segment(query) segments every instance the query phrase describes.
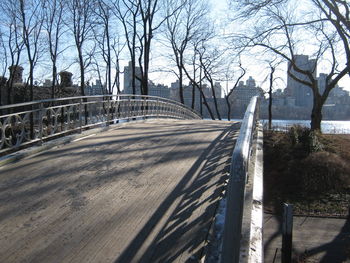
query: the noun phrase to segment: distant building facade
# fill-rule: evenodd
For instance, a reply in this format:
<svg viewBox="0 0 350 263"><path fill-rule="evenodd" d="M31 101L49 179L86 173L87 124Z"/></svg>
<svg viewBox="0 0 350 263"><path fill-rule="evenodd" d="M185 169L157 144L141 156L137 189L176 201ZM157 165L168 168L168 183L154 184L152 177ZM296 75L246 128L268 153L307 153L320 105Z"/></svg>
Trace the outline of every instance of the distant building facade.
<svg viewBox="0 0 350 263"><path fill-rule="evenodd" d="M85 95L91 96L98 95L103 95L107 94L107 91L105 85L102 84L101 80L96 80L95 84L89 85L88 84L85 88Z"/></svg>
<svg viewBox="0 0 350 263"><path fill-rule="evenodd" d="M286 89L275 91L272 96L272 114L274 119L310 119L311 115L311 110L313 103L313 94L311 88L300 83L288 76L288 83ZM323 106L322 111L323 119L328 120L350 120L350 96L349 92L338 86L337 86L331 90L325 103ZM316 62L304 55L299 55L295 57L297 65L304 70L312 72L313 76L317 81L318 87L320 94L323 94L327 85L327 74L320 73L317 79L316 77ZM267 118L268 101L266 100L261 103L261 118ZM309 81L306 76L299 75L301 73L293 72L299 79Z"/></svg>
<svg viewBox="0 0 350 263"><path fill-rule="evenodd" d="M24 82L22 77L23 71L23 67L19 66L13 66L9 68L10 76L8 81L3 76L1 79L1 104L4 105L16 103L20 103L30 100L28 84ZM80 90L78 86L72 84L72 73L64 71L59 73L61 79L60 83L56 85L55 92L55 98L60 98L78 96L80 95ZM48 99L52 98L52 84L51 80L45 80L41 86L36 81L33 87L33 100L39 100ZM8 88L10 84L12 85L10 94Z"/></svg>
<svg viewBox="0 0 350 263"><path fill-rule="evenodd" d="M313 100L313 95L310 87L292 78L288 73L287 78L287 92L289 96L295 99L295 105L302 107L311 107ZM295 63L297 67L305 71L310 71L316 80L317 70L316 60L310 58L306 55L295 55ZM296 72L292 67L291 73L299 79L303 81L310 81L307 76L299 72ZM290 68L291 64L289 61L287 70Z"/></svg>
<svg viewBox="0 0 350 263"><path fill-rule="evenodd" d="M160 84L156 84L150 81L148 88L148 95L152 96L156 96L164 98L170 98L170 90L167 86Z"/></svg>
<svg viewBox="0 0 350 263"><path fill-rule="evenodd" d="M130 60L129 65L124 67L124 89L123 93L126 94L133 94L132 80L133 74L132 64ZM135 73L136 77L135 82L135 94L141 95L141 84L140 80L137 79L140 78L141 78L141 71L140 67L135 67Z"/></svg>
<svg viewBox="0 0 350 263"><path fill-rule="evenodd" d="M237 106L245 108L248 106L250 101L253 96L263 96L263 91L260 87L256 86L256 83L252 76L249 76L249 77L245 84L244 83L243 81L240 81L238 85L233 91L231 96L230 97L235 106Z"/></svg>
<svg viewBox="0 0 350 263"><path fill-rule="evenodd" d="M183 90L184 104L189 107L192 107L192 102L194 98L194 108L199 111L202 103L202 96L200 91L190 83L187 85L183 85ZM180 96L180 91L179 80L174 81L176 82L171 83L170 94L170 99L180 102L181 101ZM212 93L210 89L207 84L203 83L202 86L201 90L202 90L204 96L208 99L209 99L213 98Z"/></svg>

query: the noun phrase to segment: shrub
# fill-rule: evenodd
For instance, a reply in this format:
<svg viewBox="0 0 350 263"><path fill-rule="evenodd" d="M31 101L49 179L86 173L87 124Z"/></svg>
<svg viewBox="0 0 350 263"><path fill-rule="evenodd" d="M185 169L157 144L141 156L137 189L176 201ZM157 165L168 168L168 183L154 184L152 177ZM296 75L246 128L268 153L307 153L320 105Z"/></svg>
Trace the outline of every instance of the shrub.
<svg viewBox="0 0 350 263"><path fill-rule="evenodd" d="M322 151L324 148L322 144L319 139L320 134L316 131L312 131L308 128L297 125L293 125L288 131L287 133L290 139L291 145L292 146L301 148L301 150L303 150L307 153Z"/></svg>
<svg viewBox="0 0 350 263"><path fill-rule="evenodd" d="M318 194L327 191L341 191L344 187L350 183L349 177L350 171L349 165L340 157L336 154L322 151L323 152L316 152L312 153L301 162L299 179L301 180L299 185L302 187L302 191L306 193L314 194Z"/></svg>

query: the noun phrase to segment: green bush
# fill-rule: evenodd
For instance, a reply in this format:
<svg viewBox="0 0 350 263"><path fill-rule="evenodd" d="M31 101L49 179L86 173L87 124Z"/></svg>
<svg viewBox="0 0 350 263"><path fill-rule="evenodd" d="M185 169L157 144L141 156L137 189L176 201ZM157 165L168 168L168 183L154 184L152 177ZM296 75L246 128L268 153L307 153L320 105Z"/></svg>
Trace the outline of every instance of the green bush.
<svg viewBox="0 0 350 263"><path fill-rule="evenodd" d="M308 128L297 125L294 125L289 129L287 133L290 139L291 145L295 147L299 147L307 153L322 151L324 148L322 144L319 139L319 132L315 131L312 131Z"/></svg>

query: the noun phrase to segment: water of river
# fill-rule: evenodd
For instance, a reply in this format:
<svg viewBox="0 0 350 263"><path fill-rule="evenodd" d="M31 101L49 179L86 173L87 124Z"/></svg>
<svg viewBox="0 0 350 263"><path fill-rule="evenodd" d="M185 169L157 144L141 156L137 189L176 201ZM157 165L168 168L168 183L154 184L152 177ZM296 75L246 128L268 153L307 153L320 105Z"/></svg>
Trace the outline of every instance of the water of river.
<svg viewBox="0 0 350 263"><path fill-rule="evenodd" d="M334 134L350 134L350 121L322 121L321 124L321 129L323 133ZM306 127L310 127L310 121L308 120L273 120L272 123L273 128L276 129L281 130L285 130L294 125L300 125ZM263 123L267 125L268 120L263 120Z"/></svg>

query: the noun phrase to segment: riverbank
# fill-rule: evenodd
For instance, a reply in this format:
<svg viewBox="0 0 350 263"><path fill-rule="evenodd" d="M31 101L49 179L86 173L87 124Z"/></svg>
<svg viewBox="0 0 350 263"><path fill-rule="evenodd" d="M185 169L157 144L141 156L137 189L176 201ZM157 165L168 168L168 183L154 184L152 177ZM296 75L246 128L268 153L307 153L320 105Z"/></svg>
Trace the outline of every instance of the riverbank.
<svg viewBox="0 0 350 263"><path fill-rule="evenodd" d="M345 134L340 135L334 134L316 134L312 133L306 128L299 127L297 128L290 128L287 132L275 131L264 131L264 201L265 211L277 214L281 213L281 204L285 202L293 204L295 214L315 216L345 217L348 215L350 199L350 134Z"/></svg>

